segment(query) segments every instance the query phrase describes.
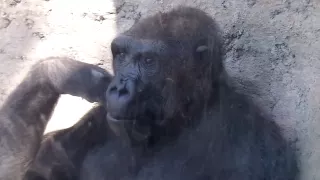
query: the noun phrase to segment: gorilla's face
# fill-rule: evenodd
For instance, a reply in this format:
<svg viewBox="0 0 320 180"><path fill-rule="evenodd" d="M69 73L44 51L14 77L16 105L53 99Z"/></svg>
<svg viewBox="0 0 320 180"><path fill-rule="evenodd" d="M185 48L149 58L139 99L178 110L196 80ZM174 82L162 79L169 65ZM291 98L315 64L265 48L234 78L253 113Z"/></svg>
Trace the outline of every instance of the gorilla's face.
<svg viewBox="0 0 320 180"><path fill-rule="evenodd" d="M160 24L156 31L149 31L147 26L138 23L127 32L117 37L112 42L111 49L113 56L113 67L115 75L108 88L106 95L107 101L108 119L114 121L121 121L132 122L138 126L143 127L165 127L166 131L176 126L182 126L185 122L190 121L199 114L206 104L212 93L213 78L217 78L214 69L216 60L219 69L220 59L213 56L216 46L207 46L208 42L205 38L195 38L196 32L192 33L187 33L185 37L175 31L182 31L181 29L175 30L168 28L161 28ZM195 34L189 37L188 34ZM141 33L145 32L149 34Z"/></svg>
<svg viewBox="0 0 320 180"><path fill-rule="evenodd" d="M108 104L107 105L109 117L118 120L131 120L149 124L152 123L161 122L164 118L165 111L164 107L173 105L168 103L168 98L171 97L168 93L172 93L172 89L168 89L174 80L167 75L172 74L170 70L172 60L167 45L160 41L154 40L135 39L135 38L129 36L121 35L113 40L111 47L113 58L113 67L115 76L108 88L106 96Z"/></svg>

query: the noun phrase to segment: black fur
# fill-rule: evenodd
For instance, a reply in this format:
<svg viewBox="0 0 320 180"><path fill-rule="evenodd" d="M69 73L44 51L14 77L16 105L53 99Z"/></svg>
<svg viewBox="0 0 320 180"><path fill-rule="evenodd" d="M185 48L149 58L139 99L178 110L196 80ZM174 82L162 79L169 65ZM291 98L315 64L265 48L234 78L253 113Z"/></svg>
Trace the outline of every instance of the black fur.
<svg viewBox="0 0 320 180"><path fill-rule="evenodd" d="M157 14L141 20L130 29L116 38L112 43L113 62L115 75L106 92L107 111L100 106L97 111L83 119L79 124L69 129L51 134L43 142L34 162L26 175L26 180L53 179L70 179L91 180L102 179L127 180L131 179L174 180L180 179L189 180L292 180L298 179L299 171L294 150L282 136L279 127L243 95L236 92L232 87L227 84L222 64L222 51L219 31L212 18L202 11L187 7L179 7L169 12ZM77 90L72 88L78 83L62 86L58 83L62 89ZM108 113L108 121L110 126L104 125L105 119L101 117ZM70 92L86 96L85 91ZM87 121L94 122L94 126L86 126ZM34 115L36 110L24 112ZM47 172L39 167L48 167Z"/></svg>
<svg viewBox="0 0 320 180"><path fill-rule="evenodd" d="M68 94L82 97L92 102L104 102L104 93L111 79L111 75L101 68L93 65L66 58L51 57L41 61L33 66L24 79L9 96L2 106L0 110L0 179L13 180L21 179L29 167L27 177L33 177L29 179L41 179L49 177L52 174L59 179L70 179L70 177L76 177L74 172L79 166L86 152L94 144L99 144L99 141L104 143L103 133L106 126L92 124L95 129L86 128L86 125L79 125L75 126L69 130L54 133L55 135L50 135L42 140L46 143L41 143L44 130L58 99L61 94ZM92 119L98 119L99 114L97 112L96 115L86 119L86 123ZM99 122L104 122L106 115L102 115L103 119ZM87 135L91 138L86 137L87 141L83 137Z"/></svg>
<svg viewBox="0 0 320 180"><path fill-rule="evenodd" d="M130 29L119 36L112 42L113 61L115 76L108 89L107 97L109 121L131 123L136 126L125 126L129 132L134 132L146 135L143 140L132 138L130 142L124 144L117 139L111 140L88 155L83 165L80 176L82 180L107 179L131 179L174 180L178 179L189 180L270 180L293 180L298 178L299 172L295 153L293 148L282 136L279 127L248 99L243 95L238 93L226 83L226 76L222 64L222 52L219 31L213 20L203 12L194 8L180 7L166 13L160 13L142 20L136 24ZM120 138L129 136L121 131Z"/></svg>

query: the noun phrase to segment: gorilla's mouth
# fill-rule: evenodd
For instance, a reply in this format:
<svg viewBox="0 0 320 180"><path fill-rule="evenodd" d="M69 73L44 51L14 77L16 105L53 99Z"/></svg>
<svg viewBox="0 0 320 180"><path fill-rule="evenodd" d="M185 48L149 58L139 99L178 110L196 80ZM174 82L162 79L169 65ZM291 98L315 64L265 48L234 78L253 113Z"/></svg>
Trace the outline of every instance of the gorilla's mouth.
<svg viewBox="0 0 320 180"><path fill-rule="evenodd" d="M113 117L110 113L107 113L107 117L106 118L110 128L115 134L131 141L140 142L147 140L150 137L151 133L151 126L147 124L141 124L139 119L138 121L137 118L128 118L122 119Z"/></svg>

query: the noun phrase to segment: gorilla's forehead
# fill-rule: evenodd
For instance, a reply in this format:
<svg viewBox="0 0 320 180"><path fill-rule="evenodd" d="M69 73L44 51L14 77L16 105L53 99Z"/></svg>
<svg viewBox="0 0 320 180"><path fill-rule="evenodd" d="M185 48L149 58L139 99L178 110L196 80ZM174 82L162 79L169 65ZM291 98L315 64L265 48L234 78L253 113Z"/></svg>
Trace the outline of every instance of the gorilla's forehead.
<svg viewBox="0 0 320 180"><path fill-rule="evenodd" d="M164 53L169 53L169 50L168 43L165 42L161 40L155 39L150 39L140 38L132 36L123 35L119 35L112 41L119 47L120 47L124 48L132 53L134 52L145 53L155 53L165 55Z"/></svg>

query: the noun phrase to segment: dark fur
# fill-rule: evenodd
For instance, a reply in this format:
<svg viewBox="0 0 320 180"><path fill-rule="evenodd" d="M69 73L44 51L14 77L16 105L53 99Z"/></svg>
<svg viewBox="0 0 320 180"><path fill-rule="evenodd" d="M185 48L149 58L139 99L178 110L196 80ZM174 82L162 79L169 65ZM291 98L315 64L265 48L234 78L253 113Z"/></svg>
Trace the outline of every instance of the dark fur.
<svg viewBox="0 0 320 180"><path fill-rule="evenodd" d="M65 167L64 163L69 162L75 162L71 158L75 156L84 156L87 146L88 142L96 143L103 138L102 130L97 128L94 133L92 129L86 129L81 125L76 126L65 133L64 131L58 132L50 138L44 138L47 143L41 144L41 140L47 123L58 99L61 94L68 94L82 97L92 102L102 102L105 90L111 80L111 76L101 68L96 66L66 58L56 58L52 57L41 61L33 66L24 79L9 96L2 106L0 110L0 179L11 180L19 180L30 166L38 151L41 146L35 165L40 161L42 162L36 166L44 169L38 169L38 174L48 175L46 167L54 164L53 171L62 174L66 172L60 168ZM78 144L80 138L82 138L86 132L94 139L81 140L82 144ZM74 148L68 149L69 145L76 147L75 144L77 144L79 149ZM67 174L73 169L68 167ZM47 154L40 154L47 150ZM92 118L97 119L98 114ZM72 140L65 142L70 137ZM100 129L104 127L99 125ZM72 138L70 132L74 135ZM77 165L82 162L76 162Z"/></svg>
<svg viewBox="0 0 320 180"><path fill-rule="evenodd" d="M122 136L116 137L109 128L104 129L104 118L99 118L106 113L102 107L97 113L98 117L94 117L94 112L77 125L69 129L51 134L44 140L36 159L27 174L26 179L32 180L49 179L80 179L87 180L108 179L123 180L130 179L175 180L179 179L188 180L270 180L296 180L299 174L295 153L291 146L283 138L279 128L273 121L266 119L264 114L249 101L244 95L236 93L227 83L223 75L221 42L216 25L210 17L200 10L185 7L181 7L167 13L160 13L142 20L120 36L126 36L126 47L117 45L119 39L114 40L112 46L114 61L115 79L120 76L130 75L134 77L138 90L127 108L112 109L113 103L108 105L108 113L123 118L132 119L137 125L136 129L127 129L148 135L146 141L137 141L134 145L123 140ZM126 49L125 54L132 64L134 58L131 52L140 51L143 44L147 44L158 55L152 55L158 65L150 69L146 76L142 71L147 70L141 67L138 71L127 63L116 63L122 58L117 55L121 49ZM89 127L85 123L88 119L96 125ZM37 110L30 110L25 112L34 115ZM68 88L75 90L73 84ZM88 132L87 136L83 136L84 132ZM143 132L140 128L149 130Z"/></svg>
<svg viewBox="0 0 320 180"><path fill-rule="evenodd" d="M101 145L107 140L107 123L105 119L106 115L106 112L103 106L96 106L79 121L78 123L71 127L66 129L57 131L47 134L43 137L42 142L34 161L28 170L24 178L25 180L36 179L65 180L74 180L79 179L78 175L84 158L87 153L93 147Z"/></svg>
<svg viewBox="0 0 320 180"><path fill-rule="evenodd" d="M84 162L80 177L84 180L107 179L131 179L174 180L178 179L189 180L268 180L293 180L298 178L299 172L295 152L288 142L283 139L279 127L269 119L243 95L236 92L226 82L222 65L222 50L217 28L213 20L203 12L194 8L181 7L167 13L160 13L142 20L113 41L112 48L114 63L115 79L120 76L126 80L132 78L140 92L138 90L128 108L123 108L122 104L115 104L108 102L110 107L117 107L112 109L108 108L110 114L118 118L133 119L138 124L145 120L141 126L146 126L150 128L149 139L132 149L117 140L110 140L103 146L90 153ZM144 73L143 66L136 68L144 56L143 50L150 47L157 54L151 57L159 64L149 67L148 73ZM147 47L142 45L150 43Z"/></svg>

